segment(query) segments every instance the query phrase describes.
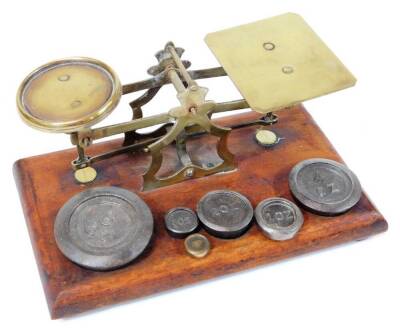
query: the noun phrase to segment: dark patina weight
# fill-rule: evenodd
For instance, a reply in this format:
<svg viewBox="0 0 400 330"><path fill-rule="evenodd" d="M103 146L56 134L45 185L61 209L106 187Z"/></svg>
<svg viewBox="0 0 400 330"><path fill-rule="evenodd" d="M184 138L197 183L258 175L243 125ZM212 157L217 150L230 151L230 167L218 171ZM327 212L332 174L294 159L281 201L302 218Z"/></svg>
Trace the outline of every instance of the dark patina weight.
<svg viewBox="0 0 400 330"><path fill-rule="evenodd" d="M177 207L170 210L165 216L165 225L168 232L172 237L179 238L183 238L192 233L196 231L199 225L199 222L196 213L192 210L188 208L184 207Z"/></svg>
<svg viewBox="0 0 400 330"><path fill-rule="evenodd" d="M250 226L253 215L253 209L251 204L248 199L239 193L234 191L224 190L216 190L208 193L202 197L197 206L197 211L200 221L208 232L215 236L223 238L234 238L243 234L248 228Z"/></svg>
<svg viewBox="0 0 400 330"><path fill-rule="evenodd" d="M332 160L315 158L302 161L292 168L289 177L289 183L291 191L295 198L304 206L308 209L317 213L328 215L335 215L343 213L350 209L360 200L362 191L359 181L352 171L342 164Z"/></svg>
<svg viewBox="0 0 400 330"><path fill-rule="evenodd" d="M74 196L68 201L64 205L57 214L54 230L56 242L62 253L69 259L80 266L96 270L108 270L117 268L130 262L140 255L148 245L153 233L153 217L149 208L139 196L127 190L114 187L99 187L86 190Z"/></svg>
<svg viewBox="0 0 400 330"><path fill-rule="evenodd" d="M264 200L259 203L255 210L255 215L256 221L266 236L274 240L287 240L293 238L303 225L303 216L299 208L295 204L288 200L283 198L270 198Z"/></svg>

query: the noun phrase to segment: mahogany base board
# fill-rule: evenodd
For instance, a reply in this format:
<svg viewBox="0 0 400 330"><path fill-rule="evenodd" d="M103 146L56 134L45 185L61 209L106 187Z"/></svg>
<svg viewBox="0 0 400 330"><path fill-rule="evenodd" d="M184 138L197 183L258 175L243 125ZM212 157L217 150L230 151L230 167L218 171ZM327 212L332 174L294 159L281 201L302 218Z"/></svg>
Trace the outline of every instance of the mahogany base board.
<svg viewBox="0 0 400 330"><path fill-rule="evenodd" d="M257 266L345 242L360 239L387 230L387 223L364 193L358 204L345 214L334 217L326 217L313 214L304 210L304 225L296 237L287 241L278 242L267 239L254 222L248 232L238 239L226 240L213 237L201 230L210 240L212 247L209 255L202 259L196 259L186 254L183 240L171 238L164 229L163 216L172 207L183 206L195 209L197 201L207 192L218 189L231 189L246 195L254 207L263 199L278 196L293 200L288 187L288 174L295 164L305 159L317 157L343 161L308 113L303 107L299 106L278 112L279 122L271 128L284 140L268 150L260 146L254 140L255 126L235 130L230 134L228 145L236 160L238 170L187 181L151 191L141 192L142 176L150 159L142 154L125 154L94 164L99 174L92 184L80 185L75 182L69 163L76 157L76 149L71 149L23 159L15 162L14 173L45 293L52 318L58 318L115 303L148 295ZM63 256L57 248L53 234L53 226L56 215L61 206L76 193L95 186L118 186L138 193L152 210L155 221L155 228L151 246L146 253L127 266L110 272L99 272L87 270L76 265ZM204 161L214 162L216 158L210 137L204 136L193 139L189 148L193 154L201 155ZM220 119L218 123L227 125L255 118L260 115L250 112ZM89 148L89 154L107 151L121 144L121 139L97 144ZM166 161L163 171L167 171L176 166L174 160ZM170 157L175 152L172 148L167 153Z"/></svg>

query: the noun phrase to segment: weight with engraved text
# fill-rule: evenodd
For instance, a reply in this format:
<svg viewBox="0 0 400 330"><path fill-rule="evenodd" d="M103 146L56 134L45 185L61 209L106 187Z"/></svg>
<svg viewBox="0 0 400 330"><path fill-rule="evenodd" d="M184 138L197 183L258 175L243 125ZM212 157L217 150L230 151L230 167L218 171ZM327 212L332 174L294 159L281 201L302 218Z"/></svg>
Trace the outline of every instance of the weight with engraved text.
<svg viewBox="0 0 400 330"><path fill-rule="evenodd" d="M184 238L190 234L194 233L199 227L199 222L196 213L192 210L188 208L184 207L177 207L168 211L165 217L165 226L167 231L172 237L179 238Z"/></svg>
<svg viewBox="0 0 400 330"><path fill-rule="evenodd" d="M202 197L197 206L197 211L200 222L209 233L217 237L224 238L235 238L241 236L250 227L253 216L253 207L247 198L238 192L227 190L216 190L208 193Z"/></svg>
<svg viewBox="0 0 400 330"><path fill-rule="evenodd" d="M303 225L303 216L299 208L292 202L283 198L271 198L263 200L259 203L255 210L255 215L256 221L266 236L274 240L287 240L294 237Z"/></svg>
<svg viewBox="0 0 400 330"><path fill-rule="evenodd" d="M64 204L57 214L54 227L54 232L57 245L63 254L73 262L83 267L95 270L109 270L121 267L141 255L150 242L153 232L153 216L147 204L137 195L125 189L114 187L98 187L83 191L74 196Z"/></svg>
<svg viewBox="0 0 400 330"><path fill-rule="evenodd" d="M294 166L289 175L289 184L291 192L298 202L307 209L313 212L324 215L337 215L346 212L351 208L360 200L362 192L360 183L354 173L344 165L335 161L327 159L316 158L314 159L308 159L301 162Z"/></svg>

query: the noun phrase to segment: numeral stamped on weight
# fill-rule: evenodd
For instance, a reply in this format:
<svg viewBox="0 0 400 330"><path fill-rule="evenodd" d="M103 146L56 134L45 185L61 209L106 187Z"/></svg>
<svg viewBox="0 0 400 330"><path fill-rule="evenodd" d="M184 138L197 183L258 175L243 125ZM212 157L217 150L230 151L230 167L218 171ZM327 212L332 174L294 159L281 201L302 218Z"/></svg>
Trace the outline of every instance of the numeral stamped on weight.
<svg viewBox="0 0 400 330"><path fill-rule="evenodd" d="M303 217L299 208L292 202L283 198L271 198L261 201L257 206L255 212L256 221L266 235L273 240L284 240L292 238L299 230L303 223Z"/></svg>
<svg viewBox="0 0 400 330"><path fill-rule="evenodd" d="M316 188L315 188L318 195L322 198L326 197L332 194L340 192L340 189L337 188L335 182L326 181L328 180L322 176L319 172L316 172L313 179L313 182L317 184Z"/></svg>
<svg viewBox="0 0 400 330"><path fill-rule="evenodd" d="M272 223L276 223L280 224L282 222L289 222L293 220L293 215L291 211L289 210L285 210L281 211L271 212L266 212L265 217L266 221Z"/></svg>

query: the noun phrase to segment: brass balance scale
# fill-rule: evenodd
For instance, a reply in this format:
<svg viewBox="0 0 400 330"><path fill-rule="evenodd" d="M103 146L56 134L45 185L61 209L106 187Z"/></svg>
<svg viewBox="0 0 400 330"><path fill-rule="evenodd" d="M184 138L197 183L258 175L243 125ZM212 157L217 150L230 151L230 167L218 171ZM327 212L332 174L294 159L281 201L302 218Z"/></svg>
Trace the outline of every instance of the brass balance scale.
<svg viewBox="0 0 400 330"><path fill-rule="evenodd" d="M34 128L48 132L67 133L77 152L76 159L69 150L17 161L14 171L52 316L56 318L127 299L138 297L332 245L364 237L386 230L387 223L362 192L357 177L341 163L340 157L300 103L306 100L353 86L357 80L298 14L283 15L209 34L204 39L222 66L190 71L191 62L181 58L185 50L169 42L156 55L158 63L147 70L151 78L123 85L114 71L105 63L91 58L77 57L51 62L35 70L22 82L17 95L18 110L23 120ZM208 89L199 85L198 80L228 75L244 99L217 103L207 98ZM178 101L175 107L162 114L144 116L143 108L168 83L175 88ZM145 91L129 104L132 110L132 121L94 128L117 107L122 95ZM197 215L205 233L190 234L182 245L179 239L190 233L176 230L180 220L177 213L185 215L197 224L189 231L199 230ZM103 252L111 252L113 236L128 240L124 251L106 257ZM252 113L216 119L214 114L250 108ZM244 213L243 226L228 230L230 219ZM166 153L171 154L177 155L168 172L162 171ZM123 142L106 142L102 145L93 142L124 133ZM97 205L81 206L96 194L102 194ZM129 219L143 227L130 235ZM215 226L210 210L225 220ZM221 202L236 199L234 212ZM65 241L66 230L73 231L75 242ZM209 156L211 137L215 142L214 157ZM113 221L120 222L121 226L110 232ZM258 228L252 227L253 209ZM109 165L117 170L104 175ZM77 251L88 240L92 245ZM98 243L92 256L86 253ZM145 172L135 171L146 163ZM82 213L80 217L72 215L77 210ZM188 148L194 140L197 148ZM99 275L96 270L110 270ZM66 164L72 160L72 171ZM144 134L143 129L153 129ZM273 130L265 127L275 125Z"/></svg>
<svg viewBox="0 0 400 330"><path fill-rule="evenodd" d="M277 117L273 112L305 100L352 86L357 81L298 15L288 14L282 16L210 34L206 38L206 42L223 67L192 71L188 71L191 62L180 59L184 50L169 43L155 55L159 63L147 71L153 78L122 86L116 74L109 66L95 59L83 58L70 58L49 63L32 72L21 85L17 99L19 112L28 125L46 131L70 134L72 143L77 146L78 158L71 163L78 183L88 183L96 179L95 163L122 153L138 151L150 154L152 161L144 177L143 190L155 188L234 169L234 158L227 148L227 138L232 129L253 125L270 125L276 123ZM186 151L186 142L191 136L205 133L218 136L217 150L222 162L208 168L206 164L194 164ZM245 99L219 103L206 99L208 89L199 85L197 79L217 77L226 75L230 77ZM175 87L179 104L165 113L153 116L143 117L142 107L150 101L163 86L171 83ZM117 105L122 95L146 89L144 94L130 103L133 113L133 119L127 122L96 128L90 128L109 115ZM257 120L228 127L221 127L212 121L212 114L249 108L263 115ZM84 150L96 140L124 133L125 139L122 147L104 154L93 156L87 156ZM174 143L183 168L167 177L156 177L162 162L162 152L165 147ZM151 134L138 134L137 130L157 125L163 125Z"/></svg>

